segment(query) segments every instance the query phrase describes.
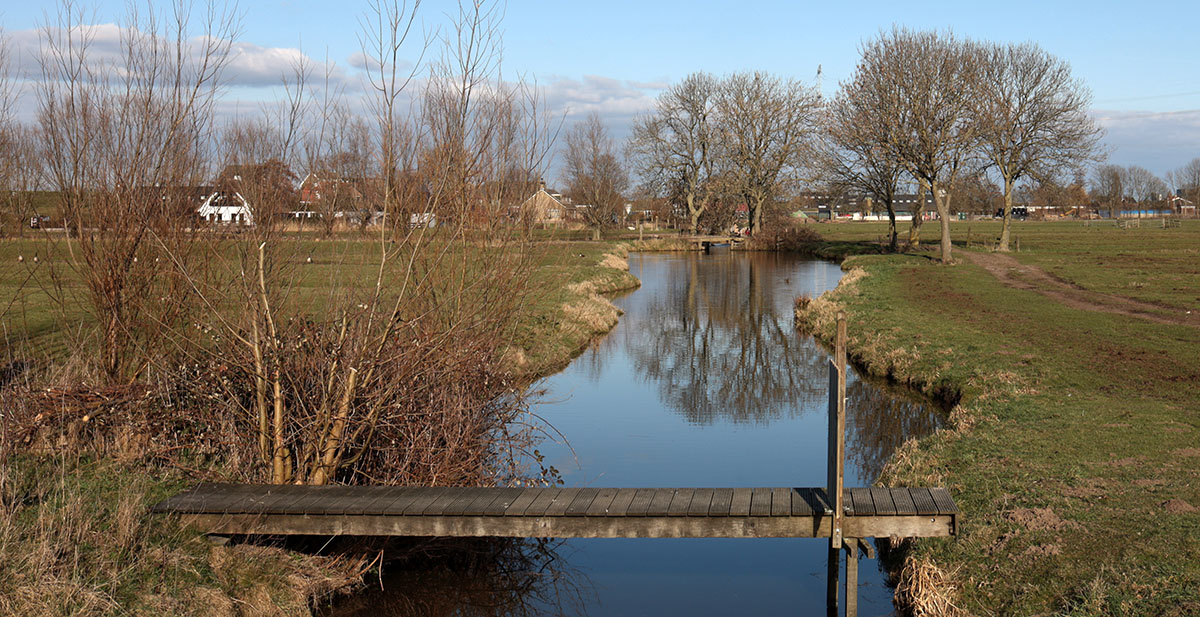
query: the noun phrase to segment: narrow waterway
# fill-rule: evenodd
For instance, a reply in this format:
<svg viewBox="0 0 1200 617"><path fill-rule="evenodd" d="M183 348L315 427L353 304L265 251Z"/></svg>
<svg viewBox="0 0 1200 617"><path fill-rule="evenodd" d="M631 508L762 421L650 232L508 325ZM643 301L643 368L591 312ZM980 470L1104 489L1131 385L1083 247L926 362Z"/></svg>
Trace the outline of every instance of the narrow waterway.
<svg viewBox="0 0 1200 617"><path fill-rule="evenodd" d="M542 385L548 391L535 411L566 438L566 443L543 443L544 463L558 469L566 486L622 487L824 486L826 469L828 354L810 338L797 334L792 321L793 298L803 293L815 296L835 287L842 273L835 264L770 253L632 255L630 271L642 281L642 287L613 301L625 312L615 330ZM807 615L824 611L827 543L814 539L597 539L525 544L507 548L520 555L484 581L467 574L455 581L408 572L384 585L401 592L409 609L423 604L418 587L446 600L431 615L587 614L592 616ZM940 417L936 410L851 376L848 386L847 484L869 486L893 451L908 438L934 430ZM875 560L863 559L860 566L859 615L891 615L891 593ZM386 595L359 604L367 615L390 614Z"/></svg>

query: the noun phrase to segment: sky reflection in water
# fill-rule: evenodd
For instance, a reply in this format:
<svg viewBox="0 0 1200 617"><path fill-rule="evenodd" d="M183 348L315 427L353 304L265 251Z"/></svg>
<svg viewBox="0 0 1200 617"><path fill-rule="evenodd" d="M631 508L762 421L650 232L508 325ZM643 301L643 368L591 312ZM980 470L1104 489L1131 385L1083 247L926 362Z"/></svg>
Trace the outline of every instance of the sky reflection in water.
<svg viewBox="0 0 1200 617"><path fill-rule="evenodd" d="M631 254L631 270L643 287L614 301L625 312L617 328L558 374L544 380L547 395L536 411L567 438L570 444L546 443L541 449L549 463L559 469L567 486L610 487L704 487L823 486L826 472L828 353L793 328L792 305L802 292L814 297L836 286L842 274L838 265L771 253L736 253L729 255L675 254ZM605 539L526 544L525 557L507 563L523 564L506 572L502 580L533 582L495 586L496 576L479 576L480 567L452 570L418 585L429 597L445 597L447 589L471 589L476 593L456 595L458 604L422 601L413 576L397 576L389 599L356 603L359 607L393 605L400 587L408 607L426 606L430 615L550 614L627 615L669 615L824 614L826 544L814 539ZM870 485L896 447L909 437L934 430L939 416L926 406L851 376L848 386L847 484ZM860 565L860 616L891 614L890 592L873 559Z"/></svg>

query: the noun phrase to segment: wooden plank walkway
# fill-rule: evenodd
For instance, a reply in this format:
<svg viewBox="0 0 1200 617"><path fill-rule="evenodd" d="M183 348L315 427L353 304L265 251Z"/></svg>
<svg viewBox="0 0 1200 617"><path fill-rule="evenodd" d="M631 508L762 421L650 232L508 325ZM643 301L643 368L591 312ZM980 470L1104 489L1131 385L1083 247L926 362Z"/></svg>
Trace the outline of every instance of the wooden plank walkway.
<svg viewBox="0 0 1200 617"><path fill-rule="evenodd" d="M251 485L206 483L154 505L152 512L178 514L183 521L213 534L555 537L830 537L832 510L824 488L670 488L648 489L596 488L455 488L346 486ZM959 512L947 490L940 488L853 488L843 491L844 512L843 533L848 538L953 536Z"/></svg>

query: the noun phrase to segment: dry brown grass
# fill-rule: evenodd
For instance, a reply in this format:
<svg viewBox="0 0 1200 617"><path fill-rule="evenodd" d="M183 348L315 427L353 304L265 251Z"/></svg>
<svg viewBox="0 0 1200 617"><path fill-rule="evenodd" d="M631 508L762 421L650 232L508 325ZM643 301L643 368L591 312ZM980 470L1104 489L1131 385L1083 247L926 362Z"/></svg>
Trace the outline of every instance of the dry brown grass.
<svg viewBox="0 0 1200 617"><path fill-rule="evenodd" d="M599 293L596 280L589 280L569 285L568 290L577 297L561 306L564 317L564 327L572 328L589 335L601 334L609 331L617 324L620 312L613 303ZM599 263L600 267L628 272L627 252L622 247L616 251L605 254Z"/></svg>
<svg viewBox="0 0 1200 617"><path fill-rule="evenodd" d="M358 581L362 560L295 554L276 547L247 545L212 546L201 534L179 528L172 520L146 515L147 505L163 495L163 486L143 468L93 460L28 455L3 461L0 500L0 615L51 617L70 615L309 615L309 601Z"/></svg>
<svg viewBox="0 0 1200 617"><path fill-rule="evenodd" d="M957 585L954 572L948 572L929 560L919 560L908 558L899 575L895 590L894 602L899 612L916 617L958 617L967 614L954 602L957 592Z"/></svg>

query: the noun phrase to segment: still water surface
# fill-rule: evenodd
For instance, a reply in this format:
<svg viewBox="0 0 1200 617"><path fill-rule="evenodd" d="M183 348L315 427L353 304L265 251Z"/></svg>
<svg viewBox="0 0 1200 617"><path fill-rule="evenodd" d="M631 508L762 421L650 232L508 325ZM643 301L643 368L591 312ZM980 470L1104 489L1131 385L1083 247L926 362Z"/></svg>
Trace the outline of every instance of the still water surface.
<svg viewBox="0 0 1200 617"><path fill-rule="evenodd" d="M542 444L546 462L559 469L566 486L615 487L703 487L824 486L826 469L828 354L811 339L797 334L792 323L792 303L799 294L816 296L836 286L842 271L834 264L777 254L738 253L721 255L683 254L631 254L630 271L642 281L642 287L613 301L625 312L615 330L542 385L548 392L536 411L568 441ZM399 572L386 585L394 594L358 598L356 614L390 614L397 596L403 597L404 612L469 615L584 614L594 616L742 615L821 614L824 608L827 544L815 539L601 539L519 543L504 548L503 567L459 568L455 580ZM937 426L940 414L928 407L852 376L848 382L847 485L871 485L893 451L909 437L927 433ZM892 614L890 594L875 560L861 560L859 610L863 616Z"/></svg>

